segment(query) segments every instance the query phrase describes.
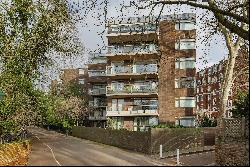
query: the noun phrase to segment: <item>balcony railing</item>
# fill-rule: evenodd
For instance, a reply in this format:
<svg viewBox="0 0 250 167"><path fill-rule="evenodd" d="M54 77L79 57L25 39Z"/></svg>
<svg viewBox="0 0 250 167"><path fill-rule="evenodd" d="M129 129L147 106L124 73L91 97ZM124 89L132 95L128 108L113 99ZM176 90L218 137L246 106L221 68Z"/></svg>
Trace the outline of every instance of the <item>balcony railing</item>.
<svg viewBox="0 0 250 167"><path fill-rule="evenodd" d="M89 77L103 76L106 76L106 72L104 71L89 71L88 73Z"/></svg>
<svg viewBox="0 0 250 167"><path fill-rule="evenodd" d="M89 60L88 64L106 64L107 63L107 59L105 58L94 58L90 60Z"/></svg>
<svg viewBox="0 0 250 167"><path fill-rule="evenodd" d="M146 44L144 45L130 45L118 46L120 45L114 46L108 46L107 50L107 54L119 54L136 53L142 53L146 54L153 53L157 53L158 47L157 45L153 44Z"/></svg>
<svg viewBox="0 0 250 167"><path fill-rule="evenodd" d="M158 28L157 28L156 24L146 23L141 23L137 24L129 24L117 25L113 25L108 28L108 34L125 33L134 33L132 32L140 33L144 32L157 31Z"/></svg>
<svg viewBox="0 0 250 167"><path fill-rule="evenodd" d="M96 89L90 89L89 92L90 95L97 95L106 94L106 89L104 88L98 88L100 89L94 88Z"/></svg>
<svg viewBox="0 0 250 167"><path fill-rule="evenodd" d="M147 85L139 85L127 84L122 87L118 89L119 88L112 88L112 86L107 86L107 94L125 94L142 93L157 93L158 90L157 87L155 87Z"/></svg>
<svg viewBox="0 0 250 167"><path fill-rule="evenodd" d="M106 116L89 116L89 120L106 120Z"/></svg>
<svg viewBox="0 0 250 167"><path fill-rule="evenodd" d="M107 75L112 74L126 74L130 73L131 75L131 73L135 74L150 73L157 73L158 71L157 64L150 64L148 65L142 65L126 66L107 66L106 69L106 73Z"/></svg>
<svg viewBox="0 0 250 167"><path fill-rule="evenodd" d="M159 108L156 106L146 106L148 107L142 106L121 106L117 108L109 107L107 107L107 115L105 116L125 116L142 115L158 115L157 109Z"/></svg>
<svg viewBox="0 0 250 167"><path fill-rule="evenodd" d="M89 106L92 107L106 107L107 105L108 104L104 101L102 102L98 102L94 103L94 101L89 101Z"/></svg>

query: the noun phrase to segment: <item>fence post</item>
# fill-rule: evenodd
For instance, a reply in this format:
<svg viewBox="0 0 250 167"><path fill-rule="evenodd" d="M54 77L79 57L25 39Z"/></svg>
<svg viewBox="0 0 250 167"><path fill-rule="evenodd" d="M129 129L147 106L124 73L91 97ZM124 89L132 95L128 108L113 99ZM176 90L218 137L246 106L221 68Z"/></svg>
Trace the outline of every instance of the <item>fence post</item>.
<svg viewBox="0 0 250 167"><path fill-rule="evenodd" d="M242 123L242 136L245 136L245 117L242 117L242 121L241 119Z"/></svg>
<svg viewBox="0 0 250 167"><path fill-rule="evenodd" d="M180 164L179 159L179 149L177 149L177 165L179 165Z"/></svg>
<svg viewBox="0 0 250 167"><path fill-rule="evenodd" d="M163 158L162 153L162 145L160 145L160 158Z"/></svg>

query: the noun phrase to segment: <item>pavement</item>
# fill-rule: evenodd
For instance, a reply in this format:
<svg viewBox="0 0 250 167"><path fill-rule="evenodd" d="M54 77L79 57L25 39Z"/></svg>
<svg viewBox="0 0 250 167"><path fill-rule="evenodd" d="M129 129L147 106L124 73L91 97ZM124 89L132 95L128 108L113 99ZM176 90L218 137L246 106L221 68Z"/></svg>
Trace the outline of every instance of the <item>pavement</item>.
<svg viewBox="0 0 250 167"><path fill-rule="evenodd" d="M102 144L91 141L78 138L71 136L65 136L64 134L58 133L54 131L49 131L41 128L35 127L30 127L28 131L32 133L32 148L31 153L29 157L28 166L176 166L176 158L166 158L162 159L152 156L132 151L122 149L112 146ZM180 161L181 165L190 166L201 166L214 165L214 151L209 152L180 156Z"/></svg>

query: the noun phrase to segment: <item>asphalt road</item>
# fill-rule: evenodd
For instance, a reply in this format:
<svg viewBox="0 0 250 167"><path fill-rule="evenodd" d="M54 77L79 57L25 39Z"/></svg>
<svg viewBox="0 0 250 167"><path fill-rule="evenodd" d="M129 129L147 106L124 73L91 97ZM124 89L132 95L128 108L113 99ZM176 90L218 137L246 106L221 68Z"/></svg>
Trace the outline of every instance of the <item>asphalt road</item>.
<svg viewBox="0 0 250 167"><path fill-rule="evenodd" d="M29 159L28 166L64 166L66 165L71 166L75 165L82 166L88 166L86 165L95 166L111 166L115 165L124 166L133 166L137 165L142 166L157 166L155 165L163 166L172 165L174 164L160 162L147 155L142 154L135 152L120 149L116 147L105 145L90 141L73 137L71 136L66 136L62 134L35 127L29 128L29 130L33 135L32 146L32 150Z"/></svg>

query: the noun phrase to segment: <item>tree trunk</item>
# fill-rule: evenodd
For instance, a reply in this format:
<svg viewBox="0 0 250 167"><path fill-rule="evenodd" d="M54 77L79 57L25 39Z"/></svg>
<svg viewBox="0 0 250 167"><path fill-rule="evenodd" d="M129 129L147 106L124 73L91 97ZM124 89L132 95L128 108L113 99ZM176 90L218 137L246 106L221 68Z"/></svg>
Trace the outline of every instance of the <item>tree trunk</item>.
<svg viewBox="0 0 250 167"><path fill-rule="evenodd" d="M232 87L233 82L233 78L235 63L236 59L238 55L239 48L240 48L241 39L239 36L235 43L233 40L233 35L224 28L226 27L220 26L222 33L224 36L226 40L226 44L229 52L227 63L224 70L224 75L222 87L222 91L220 96L219 111L218 120L218 124L219 126L221 122L223 117L226 117L226 106L228 99L229 93Z"/></svg>

